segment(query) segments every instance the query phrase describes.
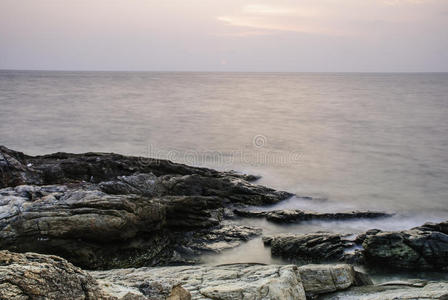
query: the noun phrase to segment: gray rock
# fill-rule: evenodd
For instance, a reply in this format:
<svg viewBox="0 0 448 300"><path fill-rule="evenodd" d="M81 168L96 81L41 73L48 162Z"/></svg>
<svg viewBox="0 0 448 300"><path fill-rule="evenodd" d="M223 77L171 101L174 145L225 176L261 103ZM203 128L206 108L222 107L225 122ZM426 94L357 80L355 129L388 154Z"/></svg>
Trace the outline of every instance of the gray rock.
<svg viewBox="0 0 448 300"><path fill-rule="evenodd" d="M91 275L96 278L104 290L117 297L121 297L125 294L130 292L143 295L151 299L164 299L173 286L180 285L190 292L192 299L298 299L305 299L305 293L312 295L345 289L355 284L355 271L351 266L343 265L305 266L299 268L293 265L280 266L276 265L244 264L233 264L229 265L212 266L166 267L130 269L122 269L103 271L91 271Z"/></svg>
<svg viewBox="0 0 448 300"><path fill-rule="evenodd" d="M217 251L238 245L243 241L260 234L260 230L242 226L219 225L222 219L222 200L216 197L192 196L169 196L158 198L152 198L134 194L118 195L105 193L92 184L66 186L59 185L43 186L19 186L0 190L0 248L21 252L31 251L62 256L78 266L91 269L166 264L174 261L194 262L193 256L213 250ZM174 251L179 248L191 250L188 252ZM185 257L180 257L180 253L184 253Z"/></svg>
<svg viewBox="0 0 448 300"><path fill-rule="evenodd" d="M233 172L219 172L211 169L191 167L186 165L174 163L170 161L139 157L126 156L110 153L89 153L81 154L57 153L41 156L31 156L0 146L0 188L4 187L22 185L44 185L78 183L84 181L100 184L105 192L117 194L140 194L151 195L160 193L168 195L187 195L218 196L232 202L258 205L275 203L293 195L285 192L279 192L272 189L252 184L247 182L258 178L254 176L237 174Z"/></svg>
<svg viewBox="0 0 448 300"><path fill-rule="evenodd" d="M371 265L379 265L384 267L404 269L437 270L448 270L448 235L437 230L442 227L446 222L438 226L425 227L399 232L382 232L380 231L367 233L363 239L364 254L366 262Z"/></svg>
<svg viewBox="0 0 448 300"><path fill-rule="evenodd" d="M348 287L353 286L358 282L357 278L361 273L363 277L368 276L360 272L356 272L352 266L345 264L341 264L337 265L307 265L299 267L299 272L301 276L304 289L308 295L315 295L347 289Z"/></svg>
<svg viewBox="0 0 448 300"><path fill-rule="evenodd" d="M96 281L86 272L74 266L63 259L55 256L49 256L32 253L19 254L6 251L0 251L0 299L52 299L56 300L63 299L113 299L101 291Z"/></svg>
<svg viewBox="0 0 448 300"><path fill-rule="evenodd" d="M93 153L77 154L59 153L33 157L0 146L0 187L9 186L0 190L0 248L21 252L31 251L62 256L78 266L91 269L157 265L175 262L194 262L193 254L198 255L203 251L217 251L238 245L249 238L258 235L260 231L238 226L229 227L221 224L230 206L245 204L272 204L292 195L247 182L257 178L253 176L239 175L232 172L220 172L209 169L192 167L163 160L149 159L106 153Z"/></svg>
<svg viewBox="0 0 448 300"><path fill-rule="evenodd" d="M345 220L366 218L370 219L379 218L391 217L393 214L383 212L367 211L357 211L338 213L323 213L313 212L298 210L285 210L263 211L251 211L247 210L235 209L234 211L235 215L243 217L254 218L264 218L269 221L277 223L299 223L304 221L321 220Z"/></svg>
<svg viewBox="0 0 448 300"><path fill-rule="evenodd" d="M379 285L359 287L353 287L345 291L333 293L319 297L318 299L327 300L404 300L427 299L433 299L444 300L448 299L448 282L426 282L419 284L412 282L391 282Z"/></svg>
<svg viewBox="0 0 448 300"><path fill-rule="evenodd" d="M342 261L344 257L344 251L352 245L352 243L343 239L342 236L343 235L325 232L315 232L317 233L301 234L283 234L272 236L266 236L262 238L266 246L270 246L272 255L284 258L296 263L303 264L315 262Z"/></svg>

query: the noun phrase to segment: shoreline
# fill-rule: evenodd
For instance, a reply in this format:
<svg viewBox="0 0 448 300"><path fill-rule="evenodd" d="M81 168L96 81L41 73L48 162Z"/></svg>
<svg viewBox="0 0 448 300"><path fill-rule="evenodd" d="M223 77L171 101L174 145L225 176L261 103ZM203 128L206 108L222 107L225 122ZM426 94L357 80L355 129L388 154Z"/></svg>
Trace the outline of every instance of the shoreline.
<svg viewBox="0 0 448 300"><path fill-rule="evenodd" d="M163 160L126 156L110 153L90 153L78 154L60 153L38 156L31 156L0 146L0 165L1 169L0 192L0 250L58 255L79 267L108 275L116 276L114 269L139 268L180 265L202 268L200 272L209 272L206 265L197 265L205 255L222 253L229 249L236 249L248 241L261 237L273 256L304 267L310 263L317 263L324 268L334 268L328 263L339 263L351 279L349 285L339 289L327 290L323 287L319 290L306 289L306 275L296 275L296 268L288 269L287 280L280 275L277 281L303 287L293 291L295 296L317 295L349 289L354 285L373 286L370 279L356 283L355 277L369 278L366 274L355 276L350 265L361 266L366 270L379 265L390 267L392 275L406 270L437 271L448 271L448 221L437 224L427 223L415 228L392 232L373 230L349 238L343 234L318 232L301 234L283 234L265 235L264 228L240 224L239 220L251 218L262 219L282 226L318 220L344 222L350 220L388 219L391 213L370 211L335 213L311 212L300 210L254 211L249 208L275 204L290 198L293 194L254 184L256 176L192 167ZM177 285L172 282L159 295L171 293ZM233 272L245 272L254 268L240 265ZM228 278L217 285L231 284L239 286ZM416 286L403 284L414 289L424 289L427 284ZM235 291L221 290L220 298ZM139 297L148 297L141 290ZM216 295L212 291L201 295ZM259 282L267 283L262 275ZM2 252L2 255L21 255ZM259 286L252 292L259 293ZM430 286L432 291L438 288Z"/></svg>

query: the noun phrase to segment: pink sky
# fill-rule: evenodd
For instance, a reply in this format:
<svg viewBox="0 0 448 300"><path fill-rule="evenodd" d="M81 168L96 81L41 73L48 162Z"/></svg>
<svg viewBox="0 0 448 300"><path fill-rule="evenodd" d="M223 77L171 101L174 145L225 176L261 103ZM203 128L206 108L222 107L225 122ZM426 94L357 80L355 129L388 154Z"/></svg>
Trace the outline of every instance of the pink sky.
<svg viewBox="0 0 448 300"><path fill-rule="evenodd" d="M252 71L448 71L448 0L275 0L268 1L218 0L0 0L0 69L110 70Z"/></svg>

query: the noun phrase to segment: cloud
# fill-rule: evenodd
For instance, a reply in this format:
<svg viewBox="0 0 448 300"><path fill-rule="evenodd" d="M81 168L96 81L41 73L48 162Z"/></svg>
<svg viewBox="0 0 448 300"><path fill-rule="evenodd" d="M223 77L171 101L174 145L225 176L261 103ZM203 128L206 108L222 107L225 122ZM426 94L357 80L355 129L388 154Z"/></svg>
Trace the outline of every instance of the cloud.
<svg viewBox="0 0 448 300"><path fill-rule="evenodd" d="M289 8L272 6L260 4L254 4L250 5L246 5L243 9L244 12L249 14L268 15L287 15L294 14L296 10Z"/></svg>
<svg viewBox="0 0 448 300"><path fill-rule="evenodd" d="M422 23L426 20L432 20L431 14L436 10L434 4L444 5L442 0L367 0L363 1L355 0L304 0L299 2L290 0L278 0L275 5L262 3L242 4L240 8L228 14L219 16L215 19L228 26L239 27L241 32L257 32L256 35L265 34L272 34L272 31L281 32L291 32L338 36L353 36L367 34L377 34L381 29L389 26L392 31L401 26L408 26L412 24ZM247 36L251 34L239 34L233 31L232 36ZM377 28L373 25L382 24Z"/></svg>

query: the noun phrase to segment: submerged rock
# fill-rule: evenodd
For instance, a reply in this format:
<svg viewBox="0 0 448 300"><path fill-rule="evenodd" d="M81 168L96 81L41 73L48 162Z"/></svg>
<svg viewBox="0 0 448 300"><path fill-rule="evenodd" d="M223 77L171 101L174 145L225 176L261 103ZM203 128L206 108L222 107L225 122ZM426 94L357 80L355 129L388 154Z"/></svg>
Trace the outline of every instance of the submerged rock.
<svg viewBox="0 0 448 300"><path fill-rule="evenodd" d="M305 293L309 295L315 295L328 292L342 290L355 285L357 275L352 266L342 265L305 266L299 268L293 265L286 265L232 264L230 265L208 266L171 267L128 269L90 272L92 276L97 279L103 289L112 295L119 297L129 292L152 299L165 299L172 287L180 285L190 292L192 299L221 299L225 300L244 299L289 299L293 300L306 299Z"/></svg>
<svg viewBox="0 0 448 300"><path fill-rule="evenodd" d="M43 255L32 253L28 253L20 254L7 251L0 251L0 299L50 299L54 300L65 299L76 299L80 300L85 299L114 299L102 292L97 283L88 273L74 266L60 257Z"/></svg>
<svg viewBox="0 0 448 300"><path fill-rule="evenodd" d="M264 218L269 221L277 223L299 223L303 221L322 220L328 221L335 220L345 220L367 218L369 219L390 217L394 215L385 212L365 211L357 211L337 213L323 213L313 212L298 210L284 210L262 211L254 211L235 209L234 211L235 215L243 217L256 218Z"/></svg>

